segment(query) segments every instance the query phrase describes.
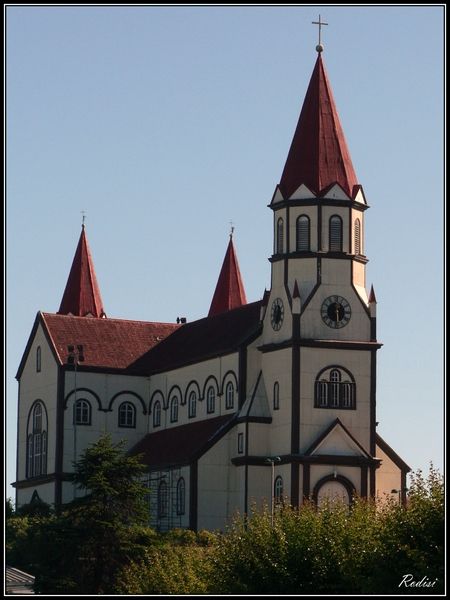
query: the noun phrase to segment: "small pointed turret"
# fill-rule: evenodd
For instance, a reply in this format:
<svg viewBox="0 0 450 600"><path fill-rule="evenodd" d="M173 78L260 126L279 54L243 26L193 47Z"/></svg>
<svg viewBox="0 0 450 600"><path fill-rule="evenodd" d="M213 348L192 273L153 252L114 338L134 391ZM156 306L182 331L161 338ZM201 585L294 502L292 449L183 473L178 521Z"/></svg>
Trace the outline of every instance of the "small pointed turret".
<svg viewBox="0 0 450 600"><path fill-rule="evenodd" d="M373 285L371 285L371 288L369 296L369 304L374 303L376 304L377 301L376 298Z"/></svg>
<svg viewBox="0 0 450 600"><path fill-rule="evenodd" d="M338 183L348 195L352 198L353 188L358 183L338 115L329 81L321 55L321 47L311 78L280 182L279 187L285 199L289 198L302 184L306 185L312 192L319 195L321 191L333 184Z"/></svg>
<svg viewBox="0 0 450 600"><path fill-rule="evenodd" d="M231 231L230 239L218 280L208 315L210 317L247 304L247 300L234 246Z"/></svg>
<svg viewBox="0 0 450 600"><path fill-rule="evenodd" d="M65 289L58 314L71 314L75 316L90 316L98 318L106 317L104 310L99 287L96 278L94 266L85 231L85 227L83 223L81 233Z"/></svg>
<svg viewBox="0 0 450 600"><path fill-rule="evenodd" d="M292 310L293 314L300 314L301 310L301 300L298 286L297 279L295 279L294 287L292 297Z"/></svg>

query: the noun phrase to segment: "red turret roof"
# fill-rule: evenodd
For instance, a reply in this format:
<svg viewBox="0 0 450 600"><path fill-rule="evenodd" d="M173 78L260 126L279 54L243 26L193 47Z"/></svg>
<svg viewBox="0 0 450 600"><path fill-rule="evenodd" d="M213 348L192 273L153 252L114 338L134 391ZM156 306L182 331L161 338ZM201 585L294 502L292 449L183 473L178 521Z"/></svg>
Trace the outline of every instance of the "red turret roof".
<svg viewBox="0 0 450 600"><path fill-rule="evenodd" d="M95 273L94 266L87 239L84 226L83 224L81 234L58 313L59 314L71 314L75 316L81 316L106 317L104 310L100 292Z"/></svg>
<svg viewBox="0 0 450 600"><path fill-rule="evenodd" d="M208 315L210 317L241 306L247 304L247 301L234 246L231 234L230 239L225 257L222 266Z"/></svg>
<svg viewBox="0 0 450 600"><path fill-rule="evenodd" d="M322 59L319 53L311 78L283 172L279 186L284 198L289 198L303 183L316 194L333 184L338 183L348 195L352 196L353 186L357 184L357 179L339 119L331 88Z"/></svg>

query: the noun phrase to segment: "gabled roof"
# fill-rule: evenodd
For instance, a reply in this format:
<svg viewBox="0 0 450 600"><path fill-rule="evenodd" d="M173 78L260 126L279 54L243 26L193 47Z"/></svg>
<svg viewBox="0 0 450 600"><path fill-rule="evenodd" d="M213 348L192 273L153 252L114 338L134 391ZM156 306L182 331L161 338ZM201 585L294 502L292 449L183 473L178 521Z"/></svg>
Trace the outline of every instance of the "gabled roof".
<svg viewBox="0 0 450 600"><path fill-rule="evenodd" d="M37 327L41 323L56 360L60 365L67 364L68 358L68 345L83 345L84 360L82 367L117 369L125 369L139 357L178 329L180 325L168 323L158 323L113 319L97 319L47 313L38 313L36 321L16 377L20 376Z"/></svg>
<svg viewBox="0 0 450 600"><path fill-rule="evenodd" d="M376 444L397 466L401 470L407 473L411 471L411 469L400 457L384 439L376 432L375 440Z"/></svg>
<svg viewBox="0 0 450 600"><path fill-rule="evenodd" d="M208 316L213 316L221 313L241 306L247 304L247 300L236 254L233 242L232 235L230 235L230 239L222 266L210 308Z"/></svg>
<svg viewBox="0 0 450 600"><path fill-rule="evenodd" d="M106 317L96 276L94 266L85 231L85 226L82 224L82 230L71 268L62 299L58 314L70 314L81 317L88 316L99 318Z"/></svg>
<svg viewBox="0 0 450 600"><path fill-rule="evenodd" d="M286 200L303 184L317 194L332 184L338 183L348 195L352 198L353 186L358 184L337 111L328 77L320 53L319 54L311 78L280 182L279 187Z"/></svg>
<svg viewBox="0 0 450 600"><path fill-rule="evenodd" d="M261 300L220 314L184 324L165 340L150 350L129 368L138 374L149 374L171 370L179 367L222 355L237 351L241 345L258 332L260 327L260 314Z"/></svg>
<svg viewBox="0 0 450 600"><path fill-rule="evenodd" d="M184 425L169 428L156 432L148 434L130 450L130 454L134 455L143 454L142 462L152 467L166 467L176 465L186 465L203 454L207 450L230 429L236 421L236 414L229 414L213 418L197 421Z"/></svg>

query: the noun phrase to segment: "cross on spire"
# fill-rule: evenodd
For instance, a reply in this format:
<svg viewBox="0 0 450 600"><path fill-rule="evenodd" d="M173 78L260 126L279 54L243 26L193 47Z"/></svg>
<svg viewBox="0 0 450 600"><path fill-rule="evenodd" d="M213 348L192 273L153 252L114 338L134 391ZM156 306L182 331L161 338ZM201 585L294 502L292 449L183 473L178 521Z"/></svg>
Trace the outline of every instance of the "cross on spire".
<svg viewBox="0 0 450 600"><path fill-rule="evenodd" d="M232 239L233 234L235 227L234 229L234 225L233 221L230 221L230 239Z"/></svg>
<svg viewBox="0 0 450 600"><path fill-rule="evenodd" d="M84 229L86 215L86 211L82 210L83 211L80 211L82 215L82 226Z"/></svg>
<svg viewBox="0 0 450 600"><path fill-rule="evenodd" d="M318 25L319 29L319 42L317 46L316 47L317 52L319 52L319 53L323 50L323 46L321 42L321 29L323 25L328 25L328 23L321 21L321 16L319 13L319 20L316 22L312 22L312 24L314 24Z"/></svg>

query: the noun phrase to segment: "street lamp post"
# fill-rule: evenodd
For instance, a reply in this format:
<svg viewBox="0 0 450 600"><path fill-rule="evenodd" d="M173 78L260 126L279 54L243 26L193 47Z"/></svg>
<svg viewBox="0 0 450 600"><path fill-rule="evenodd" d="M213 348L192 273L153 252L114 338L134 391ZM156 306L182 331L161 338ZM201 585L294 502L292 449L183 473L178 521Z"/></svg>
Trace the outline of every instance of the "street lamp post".
<svg viewBox="0 0 450 600"><path fill-rule="evenodd" d="M275 462L280 462L281 460L282 459L278 456L274 456L276 457L267 457L265 460L266 463L271 464L271 523L273 529L274 521L274 467Z"/></svg>
<svg viewBox="0 0 450 600"><path fill-rule="evenodd" d="M79 363L84 361L83 345L77 345L75 350L75 345L70 345L67 347L68 353L68 365L74 365L74 398L73 421L73 443L74 463L76 463L77 457L77 367ZM74 483L73 490L73 498L76 499L76 486Z"/></svg>

